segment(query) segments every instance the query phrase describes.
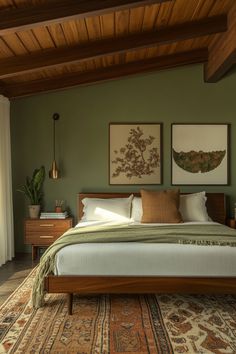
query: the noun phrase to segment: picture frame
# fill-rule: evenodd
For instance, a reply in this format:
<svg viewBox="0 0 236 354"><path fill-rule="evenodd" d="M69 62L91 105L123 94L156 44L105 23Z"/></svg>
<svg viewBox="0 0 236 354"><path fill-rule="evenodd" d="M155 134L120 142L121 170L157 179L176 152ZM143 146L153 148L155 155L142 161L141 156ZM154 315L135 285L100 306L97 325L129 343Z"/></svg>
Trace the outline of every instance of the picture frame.
<svg viewBox="0 0 236 354"><path fill-rule="evenodd" d="M171 127L171 185L229 185L229 136L230 124L226 123L173 123Z"/></svg>
<svg viewBox="0 0 236 354"><path fill-rule="evenodd" d="M109 123L109 185L151 185L162 184L162 123Z"/></svg>

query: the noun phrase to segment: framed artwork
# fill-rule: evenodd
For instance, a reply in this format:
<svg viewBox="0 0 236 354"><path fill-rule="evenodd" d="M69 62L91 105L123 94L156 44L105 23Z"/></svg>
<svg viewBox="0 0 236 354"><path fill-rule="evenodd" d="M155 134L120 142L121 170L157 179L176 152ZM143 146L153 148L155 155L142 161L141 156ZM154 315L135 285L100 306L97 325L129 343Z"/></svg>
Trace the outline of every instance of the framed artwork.
<svg viewBox="0 0 236 354"><path fill-rule="evenodd" d="M172 130L171 163L172 185L227 185L229 182L229 124L172 124Z"/></svg>
<svg viewBox="0 0 236 354"><path fill-rule="evenodd" d="M162 123L110 123L109 128L109 183L112 185L129 185L162 184Z"/></svg>

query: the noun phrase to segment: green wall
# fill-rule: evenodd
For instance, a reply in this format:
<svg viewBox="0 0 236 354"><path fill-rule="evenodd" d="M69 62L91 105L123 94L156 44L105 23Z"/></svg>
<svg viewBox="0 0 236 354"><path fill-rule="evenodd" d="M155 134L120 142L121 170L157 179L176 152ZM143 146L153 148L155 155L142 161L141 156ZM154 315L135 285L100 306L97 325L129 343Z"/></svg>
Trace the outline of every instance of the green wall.
<svg viewBox="0 0 236 354"><path fill-rule="evenodd" d="M44 185L45 199L45 207L48 211L53 208L55 199L64 199L72 214L76 216L76 193L83 191L131 191L139 190L141 186L108 186L108 130L109 122L163 122L163 158L164 162L163 175L164 182L162 187L170 187L170 130L172 122L224 122L231 123L231 185L219 187L214 186L180 187L184 191L196 191L204 189L210 191L222 191L231 196L231 202L230 213L233 214L233 204L236 200L236 141L234 137L236 133L236 72L229 75L217 84L205 84L203 80L203 69L201 65L197 65L145 75L84 87L80 87L59 92L39 95L15 100L11 104L12 164L13 172L14 211L16 251L30 250L23 243L23 219L27 214L27 203L23 195L15 191L24 181L26 175L30 175L35 168L44 164L48 172L52 159L52 114L56 112L60 113L60 119L57 124L57 156L62 174L62 178L56 181L49 180L48 174Z"/></svg>

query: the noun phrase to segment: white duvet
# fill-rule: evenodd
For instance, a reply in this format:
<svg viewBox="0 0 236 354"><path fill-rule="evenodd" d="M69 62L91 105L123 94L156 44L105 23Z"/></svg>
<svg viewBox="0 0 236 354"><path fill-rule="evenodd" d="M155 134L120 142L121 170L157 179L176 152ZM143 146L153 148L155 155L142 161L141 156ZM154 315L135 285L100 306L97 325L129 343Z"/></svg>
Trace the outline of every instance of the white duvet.
<svg viewBox="0 0 236 354"><path fill-rule="evenodd" d="M56 258L55 274L60 275L104 275L137 276L146 276L150 275L161 276L236 276L236 247L222 246L205 246L174 244L158 244L127 242L114 243L99 243L81 244L68 246L62 249L57 253ZM110 222L95 221L93 222L81 222L75 226L81 228L91 225L100 225L109 224ZM183 224L209 224L209 222L189 222ZM147 225L159 225L161 224L144 224ZM136 222L131 222L131 224L139 224Z"/></svg>

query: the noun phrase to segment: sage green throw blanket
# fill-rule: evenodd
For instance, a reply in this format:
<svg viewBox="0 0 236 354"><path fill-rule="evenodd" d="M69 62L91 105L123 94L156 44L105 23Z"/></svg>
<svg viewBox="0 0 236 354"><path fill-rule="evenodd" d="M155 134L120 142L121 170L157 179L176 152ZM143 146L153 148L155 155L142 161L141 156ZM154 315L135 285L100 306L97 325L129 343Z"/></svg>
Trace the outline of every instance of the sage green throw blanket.
<svg viewBox="0 0 236 354"><path fill-rule="evenodd" d="M58 251L64 247L72 244L89 243L132 242L167 243L193 244L200 245L209 245L236 246L236 230L223 225L216 224L186 225L181 224L156 226L146 225L137 225L125 224L119 225L115 224L110 226L91 226L87 227L70 229L50 246L46 251L41 258L33 288L32 295L32 305L37 308L43 305L44 301L44 277L53 272L55 264L55 256Z"/></svg>

